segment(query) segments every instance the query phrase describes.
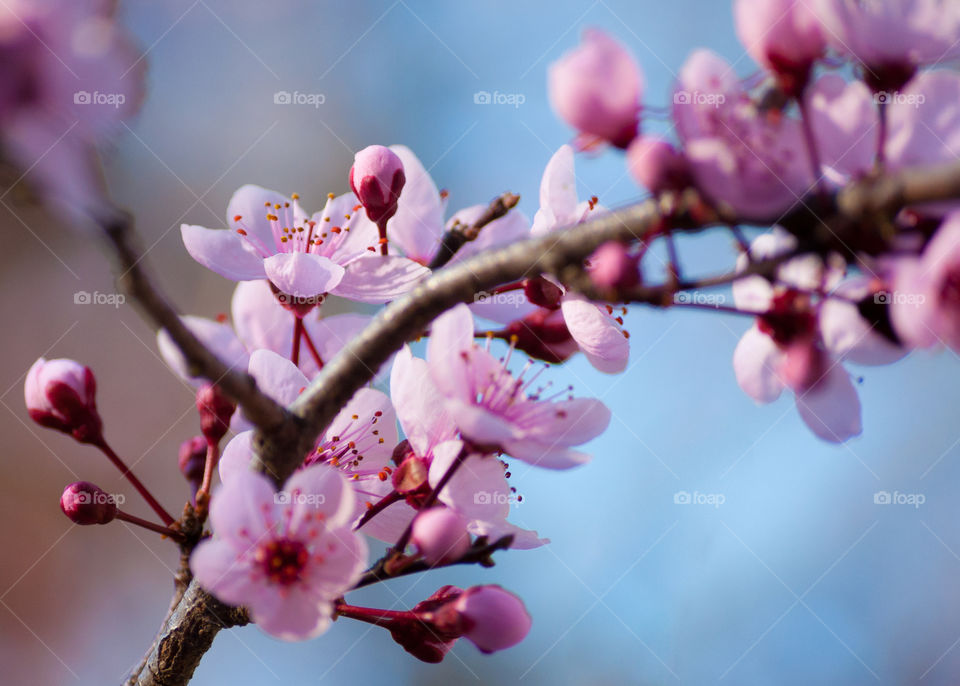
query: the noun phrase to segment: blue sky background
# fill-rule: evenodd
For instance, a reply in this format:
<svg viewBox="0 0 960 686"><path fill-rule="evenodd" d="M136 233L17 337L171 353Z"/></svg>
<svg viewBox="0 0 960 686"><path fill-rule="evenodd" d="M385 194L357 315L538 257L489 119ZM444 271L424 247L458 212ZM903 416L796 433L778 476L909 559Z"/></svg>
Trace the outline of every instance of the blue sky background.
<svg viewBox="0 0 960 686"><path fill-rule="evenodd" d="M548 548L498 555L496 568L441 571L351 595L358 605L410 606L444 584L500 583L523 596L535 620L528 640L512 650L485 658L464 640L440 667L410 660L384 631L342 620L320 639L306 644L280 644L250 627L223 633L197 672L196 683L429 684L951 684L960 666L960 533L954 485L960 477L956 359L952 353L916 354L894 367L850 370L860 379L865 434L843 446L825 445L805 430L789 396L759 408L735 384L730 360L735 344L750 322L732 316L633 309L626 319L633 347L630 370L617 377L602 376L580 358L550 373L554 383L604 398L615 414L609 431L590 445L595 461L575 471L556 473L514 465L512 482L525 497L513 520L552 539ZM727 2L490 2L234 3L221 0L174 0L162 3L122 2L124 22L148 51L150 94L143 110L108 155L107 174L117 201L135 211L153 262L176 302L186 311L209 316L227 309L232 285L191 262L178 238L180 222L220 225L230 193L248 181L299 194L315 209L328 191L343 192L353 151L372 143L406 143L420 156L455 208L486 201L506 189L522 194L521 209L533 217L542 167L572 133L550 113L545 86L547 65L576 43L582 27L601 26L632 48L646 75L646 102L664 107L675 75L692 48L705 46L727 57L744 76L756 69L735 38ZM162 542L119 535L105 543L105 530L64 533L64 523L54 519L24 529L38 553L55 544L30 575L71 585L51 592L68 618L92 621L93 632L31 607L28 578L6 602L26 621L3 624L6 645L53 683L114 683L150 640L166 604L172 554ZM146 451L142 466L171 503L182 497L170 457L196 427L183 413L191 396L166 374L150 350L150 333L130 308L85 315L51 353L100 361L104 405L127 446ZM8 283L38 273L50 320L76 318L63 292L111 288L95 245L71 237L55 248L68 251L78 277L72 280L43 248L23 247L25 258L7 272ZM615 207L641 196L616 153L577 159L580 192ZM686 271L724 269L733 257L730 238L717 234L680 242ZM40 321L12 343L4 374L12 384L62 327ZM17 388L7 398L7 425L25 447L37 439L9 414L23 416ZM921 507L874 505L875 491L924 494ZM324 94L321 107L273 104L276 91ZM37 457L53 493L71 478L52 456ZM477 90L525 96L520 107L474 104ZM722 507L676 505L678 491L724 495ZM80 454L67 440L43 435L50 455ZM148 402L152 393L165 401L148 414L129 411L132 396ZM10 584L36 558L23 553L8 576Z"/></svg>

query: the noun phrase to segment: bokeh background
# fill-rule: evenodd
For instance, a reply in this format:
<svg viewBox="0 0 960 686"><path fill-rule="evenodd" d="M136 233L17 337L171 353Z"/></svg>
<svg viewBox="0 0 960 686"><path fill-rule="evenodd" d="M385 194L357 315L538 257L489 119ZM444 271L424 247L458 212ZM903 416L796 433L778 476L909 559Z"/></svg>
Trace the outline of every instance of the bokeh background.
<svg viewBox="0 0 960 686"><path fill-rule="evenodd" d="M523 596L535 620L529 639L514 649L486 658L464 641L437 667L412 661L383 631L343 620L319 640L303 644L278 643L251 627L223 632L195 675L197 684L772 684L953 684L960 665L960 535L956 486L960 481L957 361L951 353L916 354L894 367L859 370L865 435L839 447L819 442L801 424L789 396L759 409L737 388L729 359L747 320L707 313L634 311L626 318L633 346L630 370L617 377L601 376L579 358L552 373L553 381L605 399L616 415L608 432L590 445L595 461L573 472L552 473L515 464L513 480L524 497L513 519L553 539L541 550L500 554L496 568L436 572L357 593L357 604L409 607L443 584L501 583ZM743 76L755 69L736 41L728 2L598 0L594 2L231 2L227 0L122 1L122 19L147 53L150 97L104 157L115 200L135 212L154 272L183 311L208 316L227 311L233 285L191 261L179 240L180 222L220 226L230 193L247 181L299 194L315 209L328 191L343 192L353 151L372 143L406 143L419 155L456 208L488 200L506 189L522 193L521 209L533 216L542 166L571 133L549 111L545 70L590 25L603 27L632 48L647 74L647 102L661 107L690 48L705 45L730 59ZM0 662L4 684L118 684L147 647L167 606L176 556L170 544L123 525L75 528L58 512L57 499L64 484L83 477L111 491L129 491L98 453L30 424L22 403L22 375L37 356L70 356L95 368L108 437L170 509L178 509L187 492L176 468L177 445L198 430L190 391L158 359L153 334L130 306L75 305L76 291L114 293L109 265L96 241L76 234L41 212L14 204L0 211L3 354L0 360L0 485ZM612 207L640 197L616 154L578 159L579 190ZM729 238L709 235L681 243L685 269L722 269L732 256ZM878 491L924 495L921 507L874 504ZM324 95L321 106L274 104L278 91ZM674 504L680 491L724 496L720 507ZM475 104L478 91L523 95L521 106ZM130 493L128 509L145 516L148 510Z"/></svg>

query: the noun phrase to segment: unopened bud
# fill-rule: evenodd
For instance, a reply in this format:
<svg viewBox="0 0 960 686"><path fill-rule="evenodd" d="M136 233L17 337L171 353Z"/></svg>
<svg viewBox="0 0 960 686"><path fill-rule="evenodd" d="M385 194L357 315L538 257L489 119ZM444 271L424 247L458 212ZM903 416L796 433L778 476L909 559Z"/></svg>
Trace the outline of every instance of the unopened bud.
<svg viewBox="0 0 960 686"><path fill-rule="evenodd" d="M612 240L600 246L590 258L590 279L600 287L621 290L632 288L640 282L639 261L638 257L630 254L623 244Z"/></svg>
<svg viewBox="0 0 960 686"><path fill-rule="evenodd" d="M349 174L349 181L351 188L363 206L369 219L377 224L387 220L395 214L399 197L405 182L405 176L402 161L393 151L383 145L371 145L357 153Z"/></svg>
<svg viewBox="0 0 960 686"><path fill-rule="evenodd" d="M196 396L196 406L200 415L201 431L205 438L212 443L217 444L229 430L230 420L236 409L236 404L214 384L205 384L198 389Z"/></svg>
<svg viewBox="0 0 960 686"><path fill-rule="evenodd" d="M73 522L80 525L107 524L115 518L118 510L114 498L95 485L89 482L81 481L68 485L63 492L60 501L60 506L65 515Z"/></svg>
<svg viewBox="0 0 960 686"><path fill-rule="evenodd" d="M433 507L418 514L414 520L413 524L411 541L416 545L424 559L432 566L458 560L467 552L470 546L470 537L467 531L465 519L454 510L444 507Z"/></svg>
<svg viewBox="0 0 960 686"><path fill-rule="evenodd" d="M58 430L71 435L80 442L93 443L102 438L102 421L97 411L95 399L96 383L92 371L87 367L69 359L46 360L40 357L28 371L25 383L25 402L31 418L40 425Z"/></svg>
<svg viewBox="0 0 960 686"><path fill-rule="evenodd" d="M524 639L530 630L532 620L523 602L520 598L497 585L485 585L468 588L454 601L453 606L459 613L464 623L463 636L470 640L484 653L491 653L511 647Z"/></svg>
<svg viewBox="0 0 960 686"><path fill-rule="evenodd" d="M206 439L202 436L197 436L183 442L180 446L178 457L178 465L181 473L196 491L203 479L205 468L208 445Z"/></svg>

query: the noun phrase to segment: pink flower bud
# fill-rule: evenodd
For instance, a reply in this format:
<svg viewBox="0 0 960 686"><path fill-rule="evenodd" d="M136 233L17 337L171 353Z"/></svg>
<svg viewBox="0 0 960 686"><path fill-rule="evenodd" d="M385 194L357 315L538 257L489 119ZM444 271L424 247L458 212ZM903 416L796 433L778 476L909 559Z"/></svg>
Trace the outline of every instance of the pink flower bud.
<svg viewBox="0 0 960 686"><path fill-rule="evenodd" d="M180 446L178 457L178 465L181 473L191 485L194 492L201 485L205 469L208 443L204 436L197 436L183 442Z"/></svg>
<svg viewBox="0 0 960 686"><path fill-rule="evenodd" d="M371 145L357 153L349 174L349 181L351 188L365 209L369 219L377 224L393 216L397 209L397 202L405 181L403 165L399 157L387 147L380 145Z"/></svg>
<svg viewBox="0 0 960 686"><path fill-rule="evenodd" d="M790 95L798 95L807 84L813 62L824 54L825 40L821 24L811 7L809 0L736 0L734 8L737 33L750 55L761 65L777 74L782 88Z"/></svg>
<svg viewBox="0 0 960 686"><path fill-rule="evenodd" d="M560 287L544 278L539 276L523 280L523 290L526 297L532 304L551 310L556 310L560 308L560 303L563 292Z"/></svg>
<svg viewBox="0 0 960 686"><path fill-rule="evenodd" d="M590 276L593 282L603 288L611 288L621 290L634 287L640 282L639 261L638 257L629 253L623 244L615 241L610 241L600 246L590 258Z"/></svg>
<svg viewBox="0 0 960 686"><path fill-rule="evenodd" d="M73 522L80 525L107 524L117 516L117 506L113 498L97 486L89 482L81 481L70 484L66 487L60 499L60 506L65 515Z"/></svg>
<svg viewBox="0 0 960 686"><path fill-rule="evenodd" d="M635 181L655 194L673 190L681 190L690 185L691 181L686 158L672 145L661 137L653 135L644 135L636 138L629 146L626 156L628 170Z"/></svg>
<svg viewBox="0 0 960 686"><path fill-rule="evenodd" d="M524 318L509 323L505 328L506 337L513 342L516 349L524 352L530 356L551 363L560 363L569 358L578 348L567 327L561 310L551 310L540 308Z"/></svg>
<svg viewBox="0 0 960 686"><path fill-rule="evenodd" d="M236 409L236 404L214 384L205 384L198 389L196 396L196 406L200 415L201 431L206 439L213 443L218 443L229 430L230 420Z"/></svg>
<svg viewBox="0 0 960 686"><path fill-rule="evenodd" d="M95 398L96 386L94 375L90 369L72 360L64 359L46 360L40 357L27 372L25 384L25 402L31 418L40 425L70 434L78 441L90 443L98 441L102 436L102 422L96 408Z"/></svg>
<svg viewBox="0 0 960 686"><path fill-rule="evenodd" d="M412 655L427 663L440 663L456 642L460 635L461 619L457 612L452 609L452 604L462 593L461 589L450 584L440 588L429 597L412 608L411 614L419 618L417 622L402 621L387 624L393 639Z"/></svg>
<svg viewBox="0 0 960 686"><path fill-rule="evenodd" d="M469 588L458 597L453 606L459 613L464 623L465 630L462 634L477 646L483 653L491 653L511 647L524 639L530 630L532 620L521 599L497 585L483 585Z"/></svg>
<svg viewBox="0 0 960 686"><path fill-rule="evenodd" d="M643 79L639 68L627 50L619 43L601 31L592 29L584 32L581 45L570 51L550 66L548 76L548 90L551 103L557 114L569 124L581 132L607 141L617 147L626 148L637 134Z"/></svg>
<svg viewBox="0 0 960 686"><path fill-rule="evenodd" d="M411 540L417 547L424 558L429 564L434 565L450 562L460 558L469 550L470 538L466 528L466 522L462 516L452 509L444 507L434 507L418 514L414 521Z"/></svg>

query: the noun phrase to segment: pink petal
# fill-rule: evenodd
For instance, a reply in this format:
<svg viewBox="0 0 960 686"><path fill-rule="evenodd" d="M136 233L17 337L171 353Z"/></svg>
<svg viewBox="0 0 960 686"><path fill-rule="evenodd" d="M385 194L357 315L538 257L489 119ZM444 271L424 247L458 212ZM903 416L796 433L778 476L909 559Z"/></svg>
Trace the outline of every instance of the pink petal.
<svg viewBox="0 0 960 686"><path fill-rule="evenodd" d="M576 207L578 203L574 162L574 151L571 145L563 145L553 155L545 168L540 187L540 209L535 218L531 235L536 236L542 235L562 226L577 222Z"/></svg>
<svg viewBox="0 0 960 686"><path fill-rule="evenodd" d="M355 504L355 495L345 478L339 471L325 464L317 464L298 470L285 484L281 492L289 495L289 500L292 513L288 530L294 535L310 526L321 515L327 526L335 528L345 526L352 521Z"/></svg>
<svg viewBox="0 0 960 686"><path fill-rule="evenodd" d="M331 227L339 227L343 230L338 239L335 250L331 253L323 252L336 262L342 265L351 259L367 253L369 247L376 247L379 236L376 225L368 219L366 213L361 209L354 211L360 201L351 191L328 200L323 210L314 214L312 218L317 224L317 233L327 241L332 241L335 234L322 235Z"/></svg>
<svg viewBox="0 0 960 686"><path fill-rule="evenodd" d="M197 262L230 280L238 281L265 278L266 274L263 256L259 255L233 231L183 224L181 228L181 235L186 250Z"/></svg>
<svg viewBox="0 0 960 686"><path fill-rule="evenodd" d="M267 477L259 473L248 470L234 472L229 481L223 485L214 493L211 503L210 518L214 531L219 538L228 542L239 552L247 551L277 520L274 487Z"/></svg>
<svg viewBox="0 0 960 686"><path fill-rule="evenodd" d="M535 466L559 470L572 468L590 462L591 455L564 447L531 440L518 440L510 442L503 446L505 450L509 455Z"/></svg>
<svg viewBox="0 0 960 686"><path fill-rule="evenodd" d="M779 375L779 370L783 357L783 353L772 339L758 329L755 323L742 337L734 352L733 363L736 379L742 390L759 403L768 403L777 399L786 384Z"/></svg>
<svg viewBox="0 0 960 686"><path fill-rule="evenodd" d="M842 298L829 298L821 305L819 315L819 325L824 344L828 350L840 359L864 365L883 365L892 363L904 357L909 352L906 347L896 345L872 327L861 315L856 305L851 301L873 296L873 292L870 286L872 279L868 277L859 277L842 284L833 292Z"/></svg>
<svg viewBox="0 0 960 686"><path fill-rule="evenodd" d="M218 471L221 482L226 483L237 473L243 471L250 471L250 464L253 457L251 443L254 433L253 429L239 433L229 441L223 450L218 463Z"/></svg>
<svg viewBox="0 0 960 686"><path fill-rule="evenodd" d="M848 374L840 363L831 363L831 367L819 381L807 392L797 396L797 407L801 417L814 434L824 440L839 443L860 434L862 430L860 401L856 390Z"/></svg>
<svg viewBox="0 0 960 686"><path fill-rule="evenodd" d="M518 438L522 435L522 431L507 419L491 412L482 407L455 398L448 400L448 409L454 421L464 435L480 445L501 445L505 442Z"/></svg>
<svg viewBox="0 0 960 686"><path fill-rule="evenodd" d="M285 406L291 404L309 383L305 375L289 360L269 350L256 350L250 357L248 372L256 379L261 390L279 403Z"/></svg>
<svg viewBox="0 0 960 686"><path fill-rule="evenodd" d="M466 397L470 396L473 390L467 364L461 355L466 352L472 361L490 355L483 350L474 347L473 336L474 332L472 315L466 305L461 304L446 312L433 322L427 348L427 360L433 380L437 387L445 395Z"/></svg>
<svg viewBox="0 0 960 686"><path fill-rule="evenodd" d="M380 304L390 301L410 291L422 280L431 274L430 270L407 258L392 255L384 256L372 255L368 257L362 257L353 261L346 267L346 271L338 286L332 291L338 296L361 302Z"/></svg>
<svg viewBox="0 0 960 686"><path fill-rule="evenodd" d="M249 350L267 349L280 354L289 355L292 345L293 317L290 311L286 309L278 302L269 285L268 281L262 280L239 282L231 300L231 310L233 325L238 337Z"/></svg>
<svg viewBox="0 0 960 686"><path fill-rule="evenodd" d="M493 247L506 245L531 236L529 219L519 210L515 209L510 211L504 216L486 225L475 240L467 243L456 253L448 264L454 264ZM447 225L448 230L456 221L465 226L471 226L488 208L488 204L481 204L462 209L452 216Z"/></svg>
<svg viewBox="0 0 960 686"><path fill-rule="evenodd" d="M402 160L406 181L398 202L397 212L388 223L388 237L401 248L407 257L425 264L429 262L435 253L444 229L444 205L436 186L428 173L418 159L410 149L401 145L394 145L389 148Z"/></svg>
<svg viewBox="0 0 960 686"><path fill-rule="evenodd" d="M341 409L324 434L325 440L331 440L335 436L344 436L354 432L359 427L373 427L379 433L375 436L368 432L363 438L356 438L357 446L364 458L362 465L364 469L377 469L387 464L398 441L397 420L393 405L389 397L382 392L371 388L362 388L357 391L349 402ZM376 425L371 424L376 417ZM382 443L377 439L383 439Z"/></svg>
<svg viewBox="0 0 960 686"><path fill-rule="evenodd" d="M199 544L190 556L190 568L198 583L222 602L233 605L245 604L257 591L253 573L248 562L238 558L238 552L235 547L226 541L215 539L207 539Z"/></svg>
<svg viewBox="0 0 960 686"><path fill-rule="evenodd" d="M344 276L344 268L325 257L310 253L293 252L295 253L280 253L265 259L263 263L267 278L282 292L299 298L308 298L330 292L340 283Z"/></svg>
<svg viewBox="0 0 960 686"><path fill-rule="evenodd" d="M316 542L317 552L323 562L308 567L306 582L313 589L328 597L336 597L348 590L359 578L368 565L368 548L364 538L347 527L330 529Z"/></svg>
<svg viewBox="0 0 960 686"><path fill-rule="evenodd" d="M592 398L576 398L569 400L551 403L550 413L537 411L535 424L527 429L527 437L566 446L579 445L593 439L607 429L611 419L611 412L602 401Z"/></svg>
<svg viewBox="0 0 960 686"><path fill-rule="evenodd" d="M561 301L561 308L568 330L590 362L597 370L606 373L618 373L626 369L629 356L629 343L616 323L598 306L575 294L566 294Z"/></svg>
<svg viewBox="0 0 960 686"><path fill-rule="evenodd" d="M291 199L275 191L269 190L253 184L246 184L236 191L229 201L226 214L227 226L231 233L240 228L246 230L254 242L258 241L270 252L276 252L276 241L270 223L266 218L267 212L273 212L273 206L278 204L282 206L288 203L292 203ZM298 224L307 217L301 210L296 216ZM234 218L238 215L242 218L238 223ZM268 202L271 206L270 210L265 206Z"/></svg>
<svg viewBox="0 0 960 686"><path fill-rule="evenodd" d="M312 639L324 633L329 627L332 615L332 604L328 601L319 601L299 586L290 586L283 595L272 589L268 595L250 607L252 618L259 628L267 634L286 641L298 641Z"/></svg>
<svg viewBox="0 0 960 686"><path fill-rule="evenodd" d="M397 410L397 415L404 432L415 452L422 457L428 455L432 447L455 436L457 429L446 409L444 398L433 383L427 362L413 356L408 346L404 346L396 355L390 378L390 393Z"/></svg>

